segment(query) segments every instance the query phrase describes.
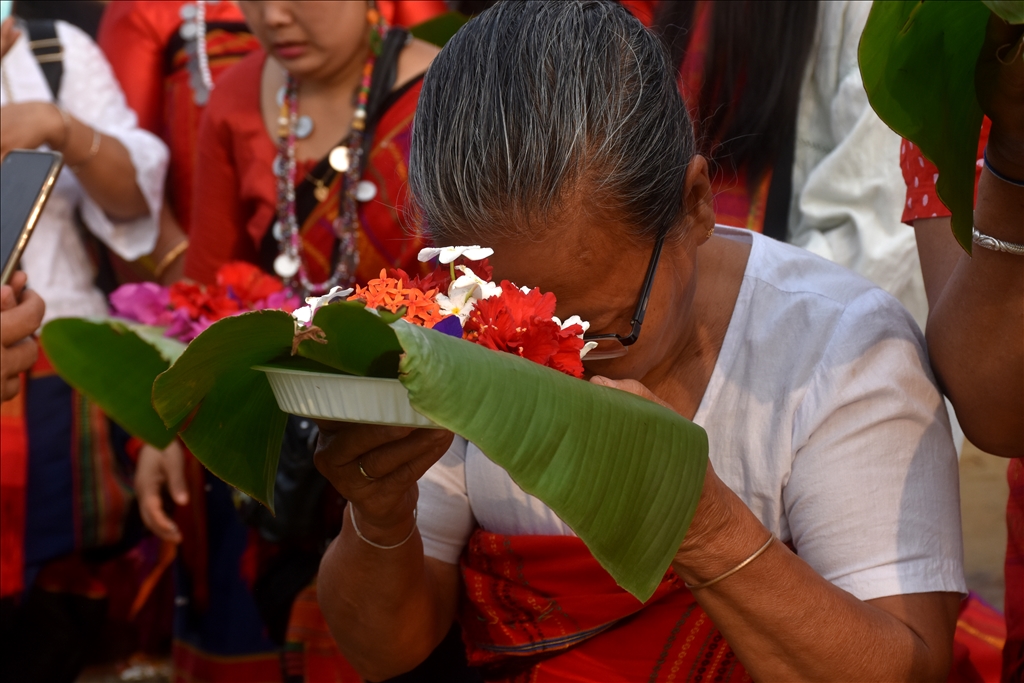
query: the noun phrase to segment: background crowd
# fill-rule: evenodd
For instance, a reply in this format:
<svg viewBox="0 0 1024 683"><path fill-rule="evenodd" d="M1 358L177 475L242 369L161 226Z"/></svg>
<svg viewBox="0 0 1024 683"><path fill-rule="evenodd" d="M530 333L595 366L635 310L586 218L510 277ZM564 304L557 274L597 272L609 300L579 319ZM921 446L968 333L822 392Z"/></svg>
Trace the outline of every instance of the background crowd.
<svg viewBox="0 0 1024 683"><path fill-rule="evenodd" d="M367 281L385 267L424 273L415 255L439 232L415 230L409 182L415 117L426 72L441 48L411 35L409 29L454 10L473 17L495 3L394 0L371 2L45 2L18 1L2 28L1 150L47 148L62 151L66 165L15 277L3 291L1 669L6 680L74 680L87 662L122 661L135 652L172 656L176 681L359 681L359 675L339 649L317 595L317 577L325 551L342 529L346 498L313 466L318 427L309 420L289 417L277 478L276 517L208 473L178 442L163 451L133 439L57 375L30 335L55 317L106 315L106 295L120 283L136 281L215 283L219 266L243 260L318 294L336 284ZM1005 644L998 672L978 662L992 652L953 652L953 677L1013 681L1024 675L1024 266L1020 256L976 247L971 258L955 244L946 209L935 193L936 170L915 146L888 129L869 106L856 59L869 2L745 2L625 0L620 4L662 40L693 127L695 151L706 159L715 224L763 234L839 264L893 295L924 332L932 369L959 425L975 445L1011 460ZM984 170L982 151L1007 178L1024 178L1024 63L1018 56L990 64L991 93L979 147L976 225L1003 241L1024 244L1022 189ZM480 680L467 662L459 626L446 626L430 656L396 680ZM1020 45L1020 29L993 22L988 46ZM1014 82L1017 100L998 96Z"/></svg>

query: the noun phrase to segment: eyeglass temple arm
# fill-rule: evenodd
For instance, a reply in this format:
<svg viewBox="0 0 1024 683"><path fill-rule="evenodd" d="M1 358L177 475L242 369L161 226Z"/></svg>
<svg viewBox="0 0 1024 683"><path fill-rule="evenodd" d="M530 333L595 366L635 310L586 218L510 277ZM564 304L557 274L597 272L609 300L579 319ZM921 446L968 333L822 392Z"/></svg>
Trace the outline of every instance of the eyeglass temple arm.
<svg viewBox="0 0 1024 683"><path fill-rule="evenodd" d="M635 342L639 335L645 315L650 295L653 288L654 276L658 266L664 243L668 230L664 228L657 236L654 248L649 262L636 312L631 324L631 331L629 335L619 340L623 345L628 346Z"/></svg>

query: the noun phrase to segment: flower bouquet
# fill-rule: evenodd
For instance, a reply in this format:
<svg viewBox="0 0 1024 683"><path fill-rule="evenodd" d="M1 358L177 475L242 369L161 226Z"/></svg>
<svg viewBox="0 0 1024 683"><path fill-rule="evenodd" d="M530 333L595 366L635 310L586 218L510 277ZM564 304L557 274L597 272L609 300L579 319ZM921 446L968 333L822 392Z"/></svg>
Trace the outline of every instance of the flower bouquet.
<svg viewBox="0 0 1024 683"><path fill-rule="evenodd" d="M451 247L423 252L422 259L438 259L438 267L426 277L411 277L396 269L351 290L336 289L299 307L288 291L261 286L258 278L187 292L182 287L166 293L141 285L113 310L133 320L55 321L44 328L43 343L59 371L131 432L157 445L177 435L212 473L270 507L287 412L319 417L446 428L471 441L508 472L522 489L542 500L571 527L621 586L644 601L653 593L682 541L697 505L707 462L707 437L702 429L670 410L632 394L583 381L583 360L590 346L581 338L588 325L575 316L563 322L554 317L555 296L508 282L492 283L487 248Z"/></svg>

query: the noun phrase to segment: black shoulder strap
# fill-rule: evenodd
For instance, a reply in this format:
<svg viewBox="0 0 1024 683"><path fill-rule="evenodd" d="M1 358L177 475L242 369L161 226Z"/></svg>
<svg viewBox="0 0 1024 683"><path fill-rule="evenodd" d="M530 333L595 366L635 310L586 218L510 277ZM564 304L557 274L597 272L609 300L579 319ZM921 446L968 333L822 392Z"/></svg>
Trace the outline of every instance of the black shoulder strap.
<svg viewBox="0 0 1024 683"><path fill-rule="evenodd" d="M63 71L63 48L57 36L55 21L51 19L35 19L24 22L26 27L30 41L29 45L44 74L54 99L58 100Z"/></svg>

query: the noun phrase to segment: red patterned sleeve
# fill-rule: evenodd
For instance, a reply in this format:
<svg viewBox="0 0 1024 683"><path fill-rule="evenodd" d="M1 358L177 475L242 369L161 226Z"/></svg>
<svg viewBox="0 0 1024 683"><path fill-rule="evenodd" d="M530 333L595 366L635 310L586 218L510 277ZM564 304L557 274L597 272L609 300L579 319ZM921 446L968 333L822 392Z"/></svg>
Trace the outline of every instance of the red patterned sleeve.
<svg viewBox="0 0 1024 683"><path fill-rule="evenodd" d="M911 225L918 219L951 216L950 212L937 196L935 186L938 176L938 169L922 153L919 147L907 140L902 140L900 162L907 189L906 199L901 222ZM987 143L991 123L987 116L983 122L979 140L975 173L975 195L983 164L982 157Z"/></svg>

